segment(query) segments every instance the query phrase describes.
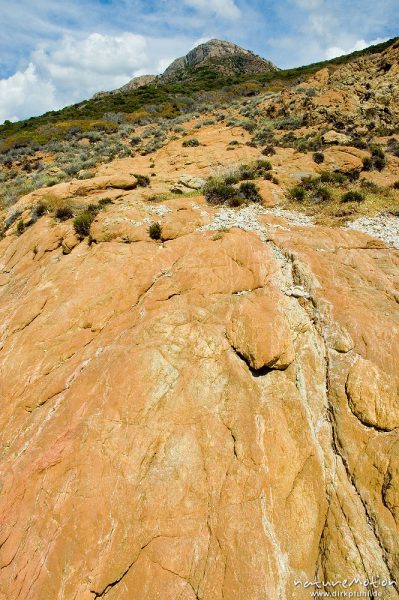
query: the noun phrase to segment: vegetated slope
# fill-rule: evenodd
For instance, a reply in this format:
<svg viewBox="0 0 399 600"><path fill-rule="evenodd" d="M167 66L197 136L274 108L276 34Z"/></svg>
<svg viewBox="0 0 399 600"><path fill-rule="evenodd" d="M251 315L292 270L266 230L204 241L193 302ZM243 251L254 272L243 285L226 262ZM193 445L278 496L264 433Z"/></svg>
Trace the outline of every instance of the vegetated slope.
<svg viewBox="0 0 399 600"><path fill-rule="evenodd" d="M0 389L3 407L0 416L0 600L96 599L119 600L222 600L307 599L317 586L305 582L336 581L335 591L345 592L344 580L353 581L351 592L364 592L373 578L386 599L398 599L399 406L398 402L399 316L399 236L386 239L397 223L399 152L396 93L397 44L378 54L363 56L332 71L324 67L299 85L263 91L256 96L229 97L211 108L206 93L188 113L172 119L155 117L147 124L108 122L109 131L69 130L66 139L37 149L15 148L5 154L0 252ZM370 215L386 225L373 236L343 227L325 227L328 218L338 225Z"/></svg>
<svg viewBox="0 0 399 600"><path fill-rule="evenodd" d="M59 111L51 111L39 117L35 117L16 123L8 123L0 126L0 151L11 147L15 144L23 144L29 142L44 143L53 139L63 138L68 129L78 125L85 129L92 129L106 124L97 122L109 113L121 113L134 122L138 122L155 116L170 118L187 112L187 98L189 107L201 101L204 92L214 92L216 102L220 93L222 101L226 96L226 91L229 98L245 94L248 83L252 84L252 93L258 93L266 85L278 88L294 82L299 82L324 66L334 67L370 53L380 53L395 41L389 41L343 57L298 68L285 70L268 70L257 73L236 72L227 74L211 59L208 64L200 64L195 66L187 65L184 71L184 81L171 79L171 81L160 80L125 93L102 94L89 100L65 108Z"/></svg>

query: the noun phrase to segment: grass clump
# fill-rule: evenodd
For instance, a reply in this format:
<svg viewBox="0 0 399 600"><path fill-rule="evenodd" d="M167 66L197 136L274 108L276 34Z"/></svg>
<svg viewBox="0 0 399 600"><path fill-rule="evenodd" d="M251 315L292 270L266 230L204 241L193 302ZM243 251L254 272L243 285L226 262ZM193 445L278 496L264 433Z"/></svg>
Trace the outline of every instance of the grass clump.
<svg viewBox="0 0 399 600"><path fill-rule="evenodd" d="M347 203L348 202L362 202L366 199L363 193L354 189L343 194L341 198L341 202Z"/></svg>
<svg viewBox="0 0 399 600"><path fill-rule="evenodd" d="M113 203L113 201L111 198L107 197L100 199L98 204L100 208L101 209L105 208L108 204L109 205Z"/></svg>
<svg viewBox="0 0 399 600"><path fill-rule="evenodd" d="M366 171L376 170L381 171L386 167L386 159L384 151L378 146L371 147L371 156L363 159L363 170Z"/></svg>
<svg viewBox="0 0 399 600"><path fill-rule="evenodd" d="M252 182L242 182L239 187L239 196L244 200L249 200L247 201L258 203L262 201L262 198L259 193L259 188Z"/></svg>
<svg viewBox="0 0 399 600"><path fill-rule="evenodd" d="M203 189L205 199L206 199L209 204L217 205L220 204L226 204L230 205L238 195L236 189L229 183L222 179L210 179L205 185Z"/></svg>
<svg viewBox="0 0 399 600"><path fill-rule="evenodd" d="M61 221L65 221L72 218L73 217L73 213L72 208L68 206L63 206L65 207L60 207L56 209L55 214L55 218Z"/></svg>
<svg viewBox="0 0 399 600"><path fill-rule="evenodd" d="M313 155L313 161L317 164L321 164L324 162L324 158L325 158L323 153L321 152L315 152Z"/></svg>
<svg viewBox="0 0 399 600"><path fill-rule="evenodd" d="M150 179L149 177L145 175L139 174L134 173L133 175L137 180L137 186L142 187L147 187L149 184L150 186Z"/></svg>
<svg viewBox="0 0 399 600"><path fill-rule="evenodd" d="M289 190L289 194L292 200L295 200L301 202L305 199L306 193L304 187L300 186L295 186Z"/></svg>
<svg viewBox="0 0 399 600"><path fill-rule="evenodd" d="M318 186L314 191L312 195L312 199L317 202L327 202L331 200L332 196L331 192L327 187L323 186Z"/></svg>
<svg viewBox="0 0 399 600"><path fill-rule="evenodd" d="M149 237L154 240L160 240L162 235L162 230L161 226L159 222L154 222L149 226L148 231Z"/></svg>
<svg viewBox="0 0 399 600"><path fill-rule="evenodd" d="M78 237L82 239L90 234L90 228L93 221L95 217L95 213L89 210L85 210L79 215L74 218L73 225L75 232Z"/></svg>
<svg viewBox="0 0 399 600"><path fill-rule="evenodd" d="M31 217L31 222L34 223L48 211L48 209L47 205L43 202L38 202L34 207L32 210Z"/></svg>
<svg viewBox="0 0 399 600"><path fill-rule="evenodd" d="M16 232L18 236L22 235L25 229L25 225L22 219L20 219L17 224L16 228Z"/></svg>
<svg viewBox="0 0 399 600"><path fill-rule="evenodd" d="M196 147L200 145L200 143L198 139L196 138L191 138L187 140L185 140L183 141L182 146L185 147Z"/></svg>

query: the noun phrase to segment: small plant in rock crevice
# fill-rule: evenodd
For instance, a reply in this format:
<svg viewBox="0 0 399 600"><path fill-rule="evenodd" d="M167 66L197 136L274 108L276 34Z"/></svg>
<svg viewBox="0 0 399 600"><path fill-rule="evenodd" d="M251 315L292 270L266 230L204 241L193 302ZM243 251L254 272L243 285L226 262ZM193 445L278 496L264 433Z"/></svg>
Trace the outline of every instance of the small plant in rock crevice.
<svg viewBox="0 0 399 600"><path fill-rule="evenodd" d="M162 236L162 230L161 226L159 222L154 222L149 226L148 231L149 237L154 240L160 240Z"/></svg>
<svg viewBox="0 0 399 600"><path fill-rule="evenodd" d="M76 217L73 222L73 226L76 233L78 237L82 239L90 234L90 227L96 215L91 211L86 210Z"/></svg>

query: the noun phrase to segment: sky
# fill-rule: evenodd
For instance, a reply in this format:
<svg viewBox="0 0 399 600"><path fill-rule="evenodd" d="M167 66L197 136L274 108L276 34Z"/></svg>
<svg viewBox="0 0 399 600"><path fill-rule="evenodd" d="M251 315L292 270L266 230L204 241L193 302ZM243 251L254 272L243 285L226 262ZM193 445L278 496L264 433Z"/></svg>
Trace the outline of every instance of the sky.
<svg viewBox="0 0 399 600"><path fill-rule="evenodd" d="M7 119L15 121L58 109L90 97L98 91L116 89L136 75L161 73L173 59L186 53L197 44L212 38L226 39L255 52L283 68L297 66L338 56L399 35L399 0L19 0L15 2L0 0L0 123Z"/></svg>

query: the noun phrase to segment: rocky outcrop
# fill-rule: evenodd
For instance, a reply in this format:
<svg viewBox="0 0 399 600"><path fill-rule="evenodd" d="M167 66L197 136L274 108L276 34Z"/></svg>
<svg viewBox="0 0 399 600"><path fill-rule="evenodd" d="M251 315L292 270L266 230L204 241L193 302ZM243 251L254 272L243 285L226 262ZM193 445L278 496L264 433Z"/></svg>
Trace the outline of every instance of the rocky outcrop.
<svg viewBox="0 0 399 600"><path fill-rule="evenodd" d="M398 252L359 232L294 224L268 209L232 211L228 227L213 229L221 213L198 197L146 204L135 189L106 208L93 222L99 231L112 222L130 226L131 240L93 234L98 243L74 242L66 255L62 245L72 234L71 224L44 216L19 237L10 232L0 243L1 348L0 353L1 424L0 599L37 600L106 598L110 600L168 599L209 600L306 599L314 587L304 589L305 582L355 580L350 591L364 591L363 581L399 579L398 510L399 469L398 456ZM153 219L174 233L163 243L150 240L145 229ZM397 585L379 586L385 598L398 599Z"/></svg>
<svg viewBox="0 0 399 600"><path fill-rule="evenodd" d="M196 47L183 57L178 58L169 65L160 78L163 81L172 81L188 75L191 69L211 65L227 74L251 73L272 71L278 68L269 61L262 58L250 51L242 48L230 42L216 39L212 39L207 42Z"/></svg>
<svg viewBox="0 0 399 600"><path fill-rule="evenodd" d="M128 93L146 85L167 83L179 81L190 77L195 69L207 66L226 75L236 75L246 73L259 73L279 70L273 63L245 49L230 42L216 39L212 39L195 47L184 56L174 60L161 75L144 75L135 77L123 86L113 91L96 93L92 98L100 98L111 94Z"/></svg>

